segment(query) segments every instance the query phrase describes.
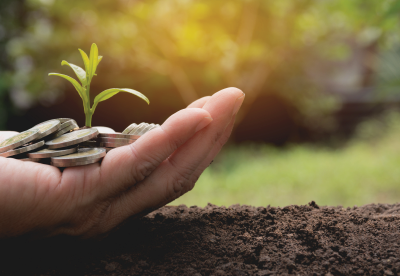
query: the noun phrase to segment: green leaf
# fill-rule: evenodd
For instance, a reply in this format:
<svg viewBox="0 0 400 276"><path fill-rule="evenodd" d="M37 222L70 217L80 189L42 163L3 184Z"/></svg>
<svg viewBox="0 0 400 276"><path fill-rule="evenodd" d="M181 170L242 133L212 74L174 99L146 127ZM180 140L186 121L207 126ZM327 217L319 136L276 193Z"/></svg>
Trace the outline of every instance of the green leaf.
<svg viewBox="0 0 400 276"><path fill-rule="evenodd" d="M90 61L88 70L89 80L90 81L93 77L96 71L97 66L98 62L98 49L96 44L94 42L91 47L90 56Z"/></svg>
<svg viewBox="0 0 400 276"><path fill-rule="evenodd" d="M103 57L104 56L98 56L98 60L97 65L100 63ZM96 68L97 68L97 67L96 66Z"/></svg>
<svg viewBox="0 0 400 276"><path fill-rule="evenodd" d="M92 109L92 111L93 113L96 107L99 102L104 101L112 97L120 92L125 92L130 93L137 96L145 101L149 104L149 100L146 96L139 92L135 90L126 88L121 89L119 88L111 88L113 89L108 89L102 92L95 97L94 102Z"/></svg>
<svg viewBox="0 0 400 276"><path fill-rule="evenodd" d="M84 88L74 79L66 75L55 73L50 73L49 76L51 76L52 75L61 77L71 82L75 88L78 92L84 102L85 104L87 100L85 96L85 88Z"/></svg>
<svg viewBox="0 0 400 276"><path fill-rule="evenodd" d="M86 72L88 72L89 64L89 62L90 64L89 59L87 55L83 50L79 49L78 50L80 51L85 67Z"/></svg>
<svg viewBox="0 0 400 276"><path fill-rule="evenodd" d="M68 63L67 61L63 60L61 64L62 65L67 65L72 68L78 78L81 82L83 86L85 86L87 85L86 72L80 67L73 64Z"/></svg>

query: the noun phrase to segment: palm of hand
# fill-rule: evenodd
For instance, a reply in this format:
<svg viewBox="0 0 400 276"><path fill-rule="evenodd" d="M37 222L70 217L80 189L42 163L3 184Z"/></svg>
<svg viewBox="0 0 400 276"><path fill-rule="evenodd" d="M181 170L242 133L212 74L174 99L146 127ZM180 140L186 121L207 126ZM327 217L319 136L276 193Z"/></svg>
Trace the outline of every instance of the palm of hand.
<svg viewBox="0 0 400 276"><path fill-rule="evenodd" d="M30 233L34 235L45 236L60 234L78 235L85 237L97 236L106 233L129 217L136 215L143 215L170 202L192 189L198 178L227 141L232 130L236 114L245 96L239 89L230 88L221 91L210 97L201 98L193 103L187 108L172 115L162 126L147 133L131 145L115 149L108 153L101 163L79 167L67 168L61 173L58 168L46 165L0 157L0 238ZM9 133L0 133L0 140L13 134Z"/></svg>

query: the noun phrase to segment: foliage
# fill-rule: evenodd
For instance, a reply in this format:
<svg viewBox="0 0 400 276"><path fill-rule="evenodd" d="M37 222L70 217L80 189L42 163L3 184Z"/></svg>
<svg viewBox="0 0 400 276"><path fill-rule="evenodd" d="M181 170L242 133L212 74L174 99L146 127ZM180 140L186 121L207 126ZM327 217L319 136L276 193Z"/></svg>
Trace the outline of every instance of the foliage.
<svg viewBox="0 0 400 276"><path fill-rule="evenodd" d="M93 78L96 74L96 70L98 65L102 59L102 56L98 56L98 49L97 45L93 43L91 48L90 55L90 59L87 55L83 50L79 49L81 55L84 62L85 70L80 67L63 60L61 65L66 65L72 68L82 85L81 85L74 79L66 75L55 73L51 73L48 75L53 75L61 77L71 82L79 94L83 102L84 110L86 118L86 126L91 128L92 117L97 106L99 102L104 101L121 92L127 92L137 96L145 101L149 104L148 98L141 93L137 91L127 88L122 89L118 88L107 89L96 96L92 107L90 107L90 85Z"/></svg>
<svg viewBox="0 0 400 276"><path fill-rule="evenodd" d="M227 206L238 203L256 206L284 206L292 204L306 204L314 199L320 205L341 205L346 206L361 205L371 203L394 203L399 201L400 195L400 145L399 141L400 133L400 114L389 114L386 118L367 122L360 127L357 137L343 149L334 149L305 146L296 146L285 149L280 149L257 145L250 145L230 148L222 152L212 165L205 171L192 191L170 204L174 205L185 204L189 206L193 205L204 206L210 201L214 204Z"/></svg>
<svg viewBox="0 0 400 276"><path fill-rule="evenodd" d="M55 80L48 83L43 82L44 76L61 56L68 56L73 64L80 57L69 50L79 45L89 46L93 40L104 49L108 59L102 68L103 77L95 82L98 88L108 87L112 81L128 85L135 83L139 90L144 89L158 101L174 110L181 108L196 99L228 86L237 86L247 93L241 116L245 114L260 94L272 93L281 96L294 106L302 118L315 118L319 120L337 107L330 95L326 94L318 82L322 78L330 78L335 67L328 63L322 77L313 75L325 61L339 62L354 54L348 45L363 47L376 43L389 49L399 36L399 18L394 14L400 0L326 0L287 0L273 1L257 0L235 1L212 0L200 1L190 0L150 1L118 0L114 1L102 0L96 1L96 5L87 0L56 1L52 0L25 0L30 12L24 16L28 23L25 32L8 41L7 52L14 62L23 57L29 60L35 70L25 72L23 68L17 68L12 79L23 74L25 80L20 90L29 96L40 100L53 98L63 90L62 84ZM10 80L12 86L21 85Z"/></svg>

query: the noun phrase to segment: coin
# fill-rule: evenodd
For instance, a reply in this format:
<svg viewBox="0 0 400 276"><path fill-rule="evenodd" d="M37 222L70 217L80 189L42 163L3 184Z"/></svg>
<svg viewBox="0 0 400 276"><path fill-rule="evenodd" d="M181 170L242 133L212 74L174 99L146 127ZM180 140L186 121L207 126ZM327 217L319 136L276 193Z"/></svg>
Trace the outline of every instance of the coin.
<svg viewBox="0 0 400 276"><path fill-rule="evenodd" d="M79 162L71 163L62 163L55 161L54 163L52 160L51 165L58 167L71 167L87 165L96 163L100 161L101 161L102 158L98 158L96 159L88 160Z"/></svg>
<svg viewBox="0 0 400 276"><path fill-rule="evenodd" d="M135 135L139 135L139 136L144 134L153 129L160 126L160 125L144 123L142 123L138 125L137 126L132 128L128 133L129 134Z"/></svg>
<svg viewBox="0 0 400 276"><path fill-rule="evenodd" d="M62 129L61 129L55 133L49 136L50 141L51 140L57 138L66 133L76 128L80 128L79 127L77 124L73 123L68 126Z"/></svg>
<svg viewBox="0 0 400 276"><path fill-rule="evenodd" d="M96 140L88 140L90 141L86 141L79 144L80 149L81 148L92 147L98 147L98 144Z"/></svg>
<svg viewBox="0 0 400 276"><path fill-rule="evenodd" d="M52 164L53 165L59 167L65 167L81 165L86 164L90 164L91 161L96 162L102 158L106 155L106 149L102 148L81 148L83 149L79 149L77 153L75 153L59 157L55 157L51 158Z"/></svg>
<svg viewBox="0 0 400 276"><path fill-rule="evenodd" d="M141 137L137 135L126 134L118 133L112 133L103 134L105 133L100 133L97 139L100 138L117 138L126 139L135 140L139 138Z"/></svg>
<svg viewBox="0 0 400 276"><path fill-rule="evenodd" d="M61 124L59 120L53 119L55 120L51 120L43 122L33 127L39 129L39 136L35 139L37 140L42 138L55 132L60 129Z"/></svg>
<svg viewBox="0 0 400 276"><path fill-rule="evenodd" d="M57 120L59 120L62 124L70 120L74 121L76 124L75 120L74 120L70 118L57 118Z"/></svg>
<svg viewBox="0 0 400 276"><path fill-rule="evenodd" d="M109 142L98 142L97 145L101 147L106 147L115 148L124 146L132 144L130 143L125 143Z"/></svg>
<svg viewBox="0 0 400 276"><path fill-rule="evenodd" d="M0 153L11 150L30 142L36 139L39 135L39 129L31 129L26 131L25 131L15 135L11 137L0 142Z"/></svg>
<svg viewBox="0 0 400 276"><path fill-rule="evenodd" d="M65 134L53 140L46 142L46 144L49 148L50 149L56 149L70 146L78 144L96 137L98 134L98 130L93 128L89 128L89 129L78 130L70 133Z"/></svg>
<svg viewBox="0 0 400 276"><path fill-rule="evenodd" d="M61 156L66 155L73 153L74 153L79 149L76 147L72 147L74 148L62 149L58 150L44 149L41 150L36 152L28 153L28 157L33 158L40 158L38 159L44 158L48 158Z"/></svg>
<svg viewBox="0 0 400 276"><path fill-rule="evenodd" d="M141 135L142 131L143 133L149 125L146 123L142 123L140 124L132 130L128 133L130 134L135 135Z"/></svg>
<svg viewBox="0 0 400 276"><path fill-rule="evenodd" d="M137 124L135 123L134 123L130 125L121 133L124 134L129 134L129 132L131 132L136 126L137 128Z"/></svg>
<svg viewBox="0 0 400 276"><path fill-rule="evenodd" d="M53 119L43 122L44 123L54 120L56 120L60 121L61 125L62 124L70 120L74 121L76 121L70 118L56 118L58 119Z"/></svg>
<svg viewBox="0 0 400 276"><path fill-rule="evenodd" d="M16 155L37 149L43 146L45 142L43 141L41 141L34 144L26 146L11 150L1 153L0 152L0 156L7 157L13 156Z"/></svg>
<svg viewBox="0 0 400 276"><path fill-rule="evenodd" d="M98 129L99 133L102 134L109 134L114 133L116 132L112 129L108 127L98 126L96 126L91 128L95 128Z"/></svg>

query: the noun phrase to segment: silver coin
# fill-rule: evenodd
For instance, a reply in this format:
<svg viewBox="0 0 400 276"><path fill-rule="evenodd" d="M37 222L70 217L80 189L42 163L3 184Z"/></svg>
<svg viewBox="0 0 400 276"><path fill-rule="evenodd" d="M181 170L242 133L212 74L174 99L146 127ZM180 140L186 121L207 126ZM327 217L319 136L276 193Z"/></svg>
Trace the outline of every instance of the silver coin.
<svg viewBox="0 0 400 276"><path fill-rule="evenodd" d="M138 125L133 129L129 132L129 134L136 135L140 135L140 133L149 125L146 123L141 123Z"/></svg>
<svg viewBox="0 0 400 276"><path fill-rule="evenodd" d="M138 126L136 125L138 124L134 123L130 125L121 133L124 134L128 134L136 127Z"/></svg>
<svg viewBox="0 0 400 276"><path fill-rule="evenodd" d="M74 121L76 124L75 120L74 120L70 118L57 118L57 120L59 120L62 124L70 120Z"/></svg>
<svg viewBox="0 0 400 276"><path fill-rule="evenodd" d="M32 141L36 139L39 135L39 129L31 129L15 135L11 137L0 142L0 153L14 149Z"/></svg>
<svg viewBox="0 0 400 276"><path fill-rule="evenodd" d="M92 140L88 140L90 141L86 141L79 144L80 149L81 148L92 147L97 147L99 146L97 142L98 141Z"/></svg>
<svg viewBox="0 0 400 276"><path fill-rule="evenodd" d="M6 152L0 153L0 156L7 157L8 157L24 153L34 150L35 150L43 146L45 142L44 141L40 141L31 145L26 146L11 150Z"/></svg>
<svg viewBox="0 0 400 276"><path fill-rule="evenodd" d="M55 119L54 120L50 120L45 122L43 122L33 127L39 129L39 136L35 139L37 140L42 138L55 132L60 129L61 123L59 120Z"/></svg>
<svg viewBox="0 0 400 276"><path fill-rule="evenodd" d="M112 128L100 126L96 126L91 128L95 128L98 129L98 130L100 134L104 134L115 133L115 132Z"/></svg>
<svg viewBox="0 0 400 276"><path fill-rule="evenodd" d="M102 148L83 148L78 150L78 152L71 154L63 156L57 157L52 157L52 163L55 163L59 165L65 165L74 164L77 162L83 162L100 158L103 158L106 154L106 149Z"/></svg>
<svg viewBox="0 0 400 276"><path fill-rule="evenodd" d="M48 120L42 123L46 123L53 120L57 120L60 121L61 125L62 124L70 120L74 121L76 121L70 118L58 118L54 119Z"/></svg>
<svg viewBox="0 0 400 276"><path fill-rule="evenodd" d="M62 123L60 129L64 128L73 124L77 125L77 122L73 119L69 119L63 122Z"/></svg>
<svg viewBox="0 0 400 276"><path fill-rule="evenodd" d="M100 138L115 138L126 139L135 140L139 138L141 137L137 135L125 134L120 133L116 133L108 134L110 133L104 134L105 133L100 133L97 139Z"/></svg>
<svg viewBox="0 0 400 276"><path fill-rule="evenodd" d="M51 165L58 167L71 167L87 165L96 163L100 161L101 161L102 158L99 158L95 159L78 162L72 163L65 163L51 160Z"/></svg>
<svg viewBox="0 0 400 276"><path fill-rule="evenodd" d="M128 134L134 135L138 135L140 136L155 128L160 126L160 125L144 123L141 123L128 132Z"/></svg>
<svg viewBox="0 0 400 276"><path fill-rule="evenodd" d="M100 158L105 156L105 149L103 148L87 148L83 149L80 149L75 153L63 156L57 157L53 157L52 160L57 161L83 161L91 159Z"/></svg>
<svg viewBox="0 0 400 276"><path fill-rule="evenodd" d="M70 131L76 128L80 128L79 127L76 123L73 123L64 128L49 136L49 139L52 140L59 137L64 134L65 134Z"/></svg>
<svg viewBox="0 0 400 276"><path fill-rule="evenodd" d="M84 129L65 134L53 140L46 142L46 144L49 148L50 149L55 149L67 147L81 143L85 141L87 141L94 138L98 135L98 130L96 129L90 128L88 129Z"/></svg>
<svg viewBox="0 0 400 276"><path fill-rule="evenodd" d="M101 147L105 147L114 148L125 146L132 144L133 143L125 143L109 142L98 142L97 145Z"/></svg>
<svg viewBox="0 0 400 276"><path fill-rule="evenodd" d="M77 152L78 148L76 147L73 148L57 150L45 149L43 149L39 151L26 154L31 158L40 158L38 159L56 157L66 155Z"/></svg>

